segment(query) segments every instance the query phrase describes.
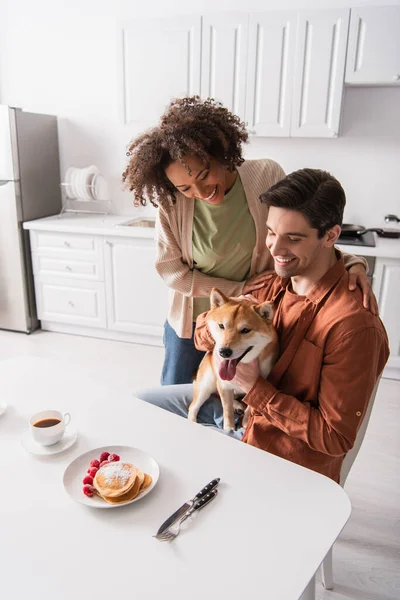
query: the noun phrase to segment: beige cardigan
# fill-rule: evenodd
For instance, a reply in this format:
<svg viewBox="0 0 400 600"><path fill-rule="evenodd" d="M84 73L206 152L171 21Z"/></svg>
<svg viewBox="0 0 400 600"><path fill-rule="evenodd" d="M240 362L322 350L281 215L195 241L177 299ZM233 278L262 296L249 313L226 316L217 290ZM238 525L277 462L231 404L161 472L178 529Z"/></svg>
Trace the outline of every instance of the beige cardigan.
<svg viewBox="0 0 400 600"><path fill-rule="evenodd" d="M192 334L193 320L193 297L208 297L213 287L217 287L228 296L239 296L242 292L245 281L237 282L204 274L193 266L192 247L192 230L194 211L194 200L176 192L176 205L168 209L159 206L157 211L156 226L156 269L169 288L169 301L168 322L180 338L190 338ZM285 176L283 169L274 161L267 159L246 160L238 170L256 229L256 243L252 257L250 275L274 268L273 260L265 245L268 208L259 199L260 194L266 191L274 184ZM360 262L366 266L366 261L358 257L344 255L346 267Z"/></svg>

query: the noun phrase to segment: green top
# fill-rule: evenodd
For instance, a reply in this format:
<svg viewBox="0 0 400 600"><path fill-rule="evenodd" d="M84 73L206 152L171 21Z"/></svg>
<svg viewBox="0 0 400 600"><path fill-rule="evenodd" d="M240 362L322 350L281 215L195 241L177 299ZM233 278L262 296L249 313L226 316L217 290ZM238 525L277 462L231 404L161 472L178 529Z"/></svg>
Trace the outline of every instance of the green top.
<svg viewBox="0 0 400 600"><path fill-rule="evenodd" d="M249 209L242 183L238 174L236 181L230 191L226 194L222 203L215 205L209 204L203 200L195 199L192 238L194 267L198 269L205 274L235 281L245 281L249 276L252 256L256 241L256 235L255 224ZM210 309L209 298L193 298L193 318L195 321L199 314Z"/></svg>

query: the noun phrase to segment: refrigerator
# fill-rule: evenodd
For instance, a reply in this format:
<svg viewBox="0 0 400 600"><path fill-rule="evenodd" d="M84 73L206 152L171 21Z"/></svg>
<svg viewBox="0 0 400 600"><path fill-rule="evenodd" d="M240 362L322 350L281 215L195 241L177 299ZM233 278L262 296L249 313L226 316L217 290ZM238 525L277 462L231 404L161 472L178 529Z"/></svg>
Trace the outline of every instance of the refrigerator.
<svg viewBox="0 0 400 600"><path fill-rule="evenodd" d="M0 329L4 329L29 333L39 326L36 310L31 259L28 231L24 231L22 227L23 222L60 213L61 207L61 196L57 117L49 115L35 114L0 104Z"/></svg>

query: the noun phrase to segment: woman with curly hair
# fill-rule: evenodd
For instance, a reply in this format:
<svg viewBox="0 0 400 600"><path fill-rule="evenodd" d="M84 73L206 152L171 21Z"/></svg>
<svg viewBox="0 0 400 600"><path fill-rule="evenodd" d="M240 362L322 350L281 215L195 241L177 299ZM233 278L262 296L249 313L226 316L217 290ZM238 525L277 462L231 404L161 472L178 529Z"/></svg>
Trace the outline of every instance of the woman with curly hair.
<svg viewBox="0 0 400 600"><path fill-rule="evenodd" d="M170 289L168 315L164 332L165 357L161 380L162 385L190 383L204 354L195 348L193 339L196 316L210 308L209 295L214 286L228 296L237 296L262 287L274 266L274 261L265 246L267 209L258 197L285 176L283 169L271 159L243 160L241 145L249 140L244 123L221 104L212 99L203 100L197 96L173 100L161 118L160 124L139 136L129 146L129 162L123 176L126 187L134 193L134 205L146 205L148 200L158 209L156 223L156 269ZM358 281L368 299L369 288L363 259L345 255L347 268L351 268L351 285Z"/></svg>

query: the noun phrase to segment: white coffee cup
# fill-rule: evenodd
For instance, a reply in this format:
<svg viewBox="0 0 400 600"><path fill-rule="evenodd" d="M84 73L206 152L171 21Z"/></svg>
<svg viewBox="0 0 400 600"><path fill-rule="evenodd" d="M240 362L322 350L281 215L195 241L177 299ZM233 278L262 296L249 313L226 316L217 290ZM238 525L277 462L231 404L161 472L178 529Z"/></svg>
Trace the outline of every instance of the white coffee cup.
<svg viewBox="0 0 400 600"><path fill-rule="evenodd" d="M31 434L35 442L43 446L49 446L58 442L63 438L65 431L65 427L69 424L71 417L69 413L62 414L62 412L55 410L45 410L34 414L30 419L30 428Z"/></svg>

